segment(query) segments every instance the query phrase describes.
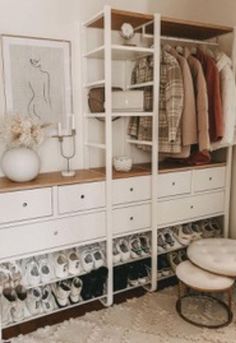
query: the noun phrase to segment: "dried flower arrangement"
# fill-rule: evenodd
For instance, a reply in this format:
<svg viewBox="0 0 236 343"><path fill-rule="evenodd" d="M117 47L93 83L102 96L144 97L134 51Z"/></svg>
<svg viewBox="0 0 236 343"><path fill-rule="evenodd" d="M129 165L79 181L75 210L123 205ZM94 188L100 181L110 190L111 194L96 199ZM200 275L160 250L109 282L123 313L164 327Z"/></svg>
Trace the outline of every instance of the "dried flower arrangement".
<svg viewBox="0 0 236 343"><path fill-rule="evenodd" d="M51 125L40 122L38 119L33 118L30 116L25 116L18 114L14 115L10 115L2 120L0 124L0 136L5 143L7 148L24 147L31 148L35 148L42 144L46 136L46 128Z"/></svg>

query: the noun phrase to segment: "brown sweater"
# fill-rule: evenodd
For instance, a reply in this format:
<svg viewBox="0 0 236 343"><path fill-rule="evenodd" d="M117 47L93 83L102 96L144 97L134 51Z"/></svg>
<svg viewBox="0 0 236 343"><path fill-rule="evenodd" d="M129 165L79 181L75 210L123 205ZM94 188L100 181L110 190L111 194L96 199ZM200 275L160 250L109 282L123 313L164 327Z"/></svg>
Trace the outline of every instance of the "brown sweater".
<svg viewBox="0 0 236 343"><path fill-rule="evenodd" d="M210 138L211 142L215 142L222 139L224 132L224 126L222 109L222 105L220 89L220 81L219 72L217 68L216 64L213 59L209 56L205 54L199 49L197 48L196 57L200 62L203 68L204 73L206 80L208 96L209 114L209 130Z"/></svg>

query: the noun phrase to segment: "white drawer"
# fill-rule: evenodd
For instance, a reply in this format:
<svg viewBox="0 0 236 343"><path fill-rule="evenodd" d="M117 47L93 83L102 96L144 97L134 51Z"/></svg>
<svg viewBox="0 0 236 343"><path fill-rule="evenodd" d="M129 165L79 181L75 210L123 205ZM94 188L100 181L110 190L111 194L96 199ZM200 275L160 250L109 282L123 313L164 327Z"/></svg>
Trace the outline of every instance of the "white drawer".
<svg viewBox="0 0 236 343"><path fill-rule="evenodd" d="M167 201L157 202L157 211L158 225L167 224L185 220L194 219L202 216L218 214L224 212L224 192L220 192L216 193L196 196L187 198Z"/></svg>
<svg viewBox="0 0 236 343"><path fill-rule="evenodd" d="M113 181L112 198L113 204L127 203L131 202L147 200L151 198L151 177L149 176L144 176L140 177L132 177L125 179L121 179L115 180Z"/></svg>
<svg viewBox="0 0 236 343"><path fill-rule="evenodd" d="M0 193L0 224L4 223L24 220L48 216L52 215L52 197L51 188L45 188L41 189L29 190L4 193Z"/></svg>
<svg viewBox="0 0 236 343"><path fill-rule="evenodd" d="M127 207L128 208L117 209L113 211L113 233L116 234L124 233L128 232L137 231L140 229L150 228L151 224L151 205L139 205L141 206Z"/></svg>
<svg viewBox="0 0 236 343"><path fill-rule="evenodd" d="M224 167L217 167L215 168L211 168L196 170L194 170L193 175L193 188L194 192L198 192L222 188L225 186L225 178L226 168Z"/></svg>
<svg viewBox="0 0 236 343"><path fill-rule="evenodd" d="M187 171L185 172L179 172L163 174L158 175L158 198L159 198L178 195L185 194L190 194L191 190L191 175L192 175L191 171Z"/></svg>
<svg viewBox="0 0 236 343"><path fill-rule="evenodd" d="M26 225L12 228L4 228L0 230L0 259L24 254L28 254L40 251L42 251L58 247L58 251L62 247L68 245L75 245L81 242L86 241L93 240L105 237L106 232L105 227L105 216L104 211L100 213L83 215L60 219L58 220Z"/></svg>
<svg viewBox="0 0 236 343"><path fill-rule="evenodd" d="M58 187L58 193L59 213L61 214L79 211L89 209L100 208L105 206L105 182L95 182L93 183L79 184L75 185L63 186Z"/></svg>

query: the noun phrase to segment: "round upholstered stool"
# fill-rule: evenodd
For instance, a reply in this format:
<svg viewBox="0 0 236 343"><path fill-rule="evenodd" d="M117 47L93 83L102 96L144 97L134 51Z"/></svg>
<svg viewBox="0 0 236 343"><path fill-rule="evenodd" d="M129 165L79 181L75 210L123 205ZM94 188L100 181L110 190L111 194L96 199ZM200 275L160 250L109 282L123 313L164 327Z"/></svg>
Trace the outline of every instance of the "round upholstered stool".
<svg viewBox="0 0 236 343"><path fill-rule="evenodd" d="M199 268L194 265L189 261L185 261L178 265L176 271L176 275L179 281L179 296L176 305L177 313L185 320L190 323L200 327L217 328L228 325L232 320L233 315L231 310L232 304L232 287L234 283L233 279L228 277L215 275ZM216 305L226 314L220 323L218 317L216 323L201 322L197 319L196 307L193 303L191 306L191 312L188 316L183 310L183 301L189 300L200 302L206 307L208 303L209 308L216 306ZM207 294L208 293L221 293L226 292L228 296L228 305L217 298ZM189 288L194 291L194 293L186 292ZM215 312L213 308L213 317Z"/></svg>
<svg viewBox="0 0 236 343"><path fill-rule="evenodd" d="M236 240L230 239L221 239L214 238L210 239L204 239L194 242L188 247L187 252L188 257L192 263L204 270L217 274L231 277L236 278Z"/></svg>

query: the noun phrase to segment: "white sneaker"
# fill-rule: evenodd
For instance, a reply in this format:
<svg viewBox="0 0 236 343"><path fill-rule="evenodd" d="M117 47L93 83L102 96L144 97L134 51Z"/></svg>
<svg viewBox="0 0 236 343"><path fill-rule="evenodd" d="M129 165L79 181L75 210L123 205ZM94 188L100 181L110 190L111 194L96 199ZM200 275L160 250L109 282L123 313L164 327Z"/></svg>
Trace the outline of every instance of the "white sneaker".
<svg viewBox="0 0 236 343"><path fill-rule="evenodd" d="M71 289L67 281L62 281L52 285L52 291L54 295L56 301L58 305L58 306L63 307L67 306L69 303L69 296L71 292Z"/></svg>
<svg viewBox="0 0 236 343"><path fill-rule="evenodd" d="M100 247L94 247L92 250L92 251L94 262L95 269L97 269L105 265L105 258L102 251Z"/></svg>
<svg viewBox="0 0 236 343"><path fill-rule="evenodd" d="M23 259L21 263L21 265L23 276L23 281L25 285L29 285L34 287L40 284L41 280L40 274L39 271L39 267L37 263L34 259Z"/></svg>
<svg viewBox="0 0 236 343"><path fill-rule="evenodd" d="M120 263L121 259L121 254L118 250L117 248L117 244L116 241L113 241L113 263L116 264Z"/></svg>
<svg viewBox="0 0 236 343"><path fill-rule="evenodd" d="M150 254L151 250L151 241L150 236L147 232L146 234L144 233L139 236L141 246L143 253L144 256L148 256Z"/></svg>
<svg viewBox="0 0 236 343"><path fill-rule="evenodd" d="M40 287L36 287L29 290L26 300L26 302L27 308L31 315L35 316L42 313L42 292Z"/></svg>
<svg viewBox="0 0 236 343"><path fill-rule="evenodd" d="M69 297L71 302L74 304L74 303L78 303L80 300L80 295L82 290L83 284L82 280L78 277L76 277L72 279L71 286L71 292Z"/></svg>
<svg viewBox="0 0 236 343"><path fill-rule="evenodd" d="M51 312L55 309L55 305L54 300L52 295L52 291L50 286L46 286L42 288L42 306L43 312Z"/></svg>
<svg viewBox="0 0 236 343"><path fill-rule="evenodd" d="M94 258L92 252L88 249L83 249L80 254L81 262L83 269L86 273L88 273L92 271L94 269L95 265Z"/></svg>
<svg viewBox="0 0 236 343"><path fill-rule="evenodd" d="M37 262L39 267L39 270L41 281L44 285L45 284L49 283L55 276L51 262L48 257L49 256L44 255L37 258Z"/></svg>
<svg viewBox="0 0 236 343"><path fill-rule="evenodd" d="M174 235L175 237L179 242L181 244L184 246L186 246L190 244L192 240L192 236L191 234L186 232L185 228L181 225L179 225L174 228Z"/></svg>
<svg viewBox="0 0 236 343"><path fill-rule="evenodd" d="M142 249L140 240L138 236L131 236L129 239L129 248L132 259L133 257L134 259L139 258L145 255Z"/></svg>
<svg viewBox="0 0 236 343"><path fill-rule="evenodd" d="M8 288L12 286L11 283L10 274L9 269L8 271L4 265L0 265L0 296L2 293L4 288Z"/></svg>
<svg viewBox="0 0 236 343"><path fill-rule="evenodd" d="M130 259L131 257L131 253L129 247L129 245L126 239L119 239L117 242L117 248L121 255L121 261L124 262Z"/></svg>
<svg viewBox="0 0 236 343"><path fill-rule="evenodd" d="M63 278L63 279L67 278L68 274L69 274L68 265L68 260L66 256L63 252L56 252L58 253L53 253L50 257L51 262L54 268L55 276L59 278Z"/></svg>
<svg viewBox="0 0 236 343"><path fill-rule="evenodd" d="M70 274L75 275L79 275L81 272L81 264L78 252L76 250L72 249L65 252L66 257L67 255L68 261L68 269Z"/></svg>
<svg viewBox="0 0 236 343"><path fill-rule="evenodd" d="M5 326L13 322L13 319L11 313L12 302L7 299L4 295L2 295L1 300L1 323L4 327Z"/></svg>

